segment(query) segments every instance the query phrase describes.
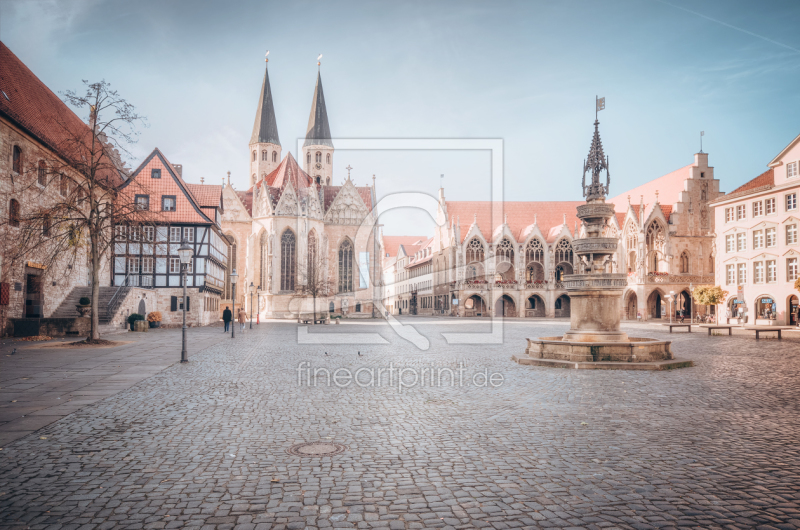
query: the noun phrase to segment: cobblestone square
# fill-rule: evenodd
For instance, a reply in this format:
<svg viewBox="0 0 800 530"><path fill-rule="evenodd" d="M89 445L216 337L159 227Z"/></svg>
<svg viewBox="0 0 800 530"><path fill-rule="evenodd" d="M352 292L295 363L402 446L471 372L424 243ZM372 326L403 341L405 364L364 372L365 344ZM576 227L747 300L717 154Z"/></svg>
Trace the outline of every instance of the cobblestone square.
<svg viewBox="0 0 800 530"><path fill-rule="evenodd" d="M189 364L175 364L117 393L89 404L29 435L4 445L0 454L0 528L106 529L111 528L293 529L316 528L676 528L800 528L800 469L798 411L800 384L800 339L794 331L781 341L742 336L669 333L652 325L622 325L632 335L671 339L676 356L694 359L693 368L662 372L561 370L516 365L510 356L525 349L525 337L558 335L568 329L567 321L506 321L503 344L447 345L441 332L489 331L488 320L406 318L431 342L428 350L417 349L380 321L345 321L342 325L308 327L308 334L327 333L326 344L299 344L297 324L268 322L204 348L192 342ZM447 367L456 372L463 361L463 381L401 388L396 384L338 386L326 376L341 367L365 380L378 369L407 369L406 376ZM292 445L307 442L333 442L347 448L335 456L301 457L286 452ZM387 344L336 344L335 337L349 332L379 333ZM164 342L178 360L177 340ZM500 374L488 385L478 373ZM5 379L3 387L25 382Z"/></svg>

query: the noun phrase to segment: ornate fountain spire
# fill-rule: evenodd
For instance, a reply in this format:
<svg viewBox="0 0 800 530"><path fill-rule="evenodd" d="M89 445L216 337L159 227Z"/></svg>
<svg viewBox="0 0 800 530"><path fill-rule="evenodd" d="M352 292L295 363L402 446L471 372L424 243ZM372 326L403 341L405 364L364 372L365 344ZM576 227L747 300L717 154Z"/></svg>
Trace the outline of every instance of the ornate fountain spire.
<svg viewBox="0 0 800 530"><path fill-rule="evenodd" d="M604 154L602 144L599 133L599 121L595 120L594 125L595 129L588 156L584 163L583 186L583 193L588 201L601 198L604 199L608 192L610 183L610 174L608 165L608 159ZM605 186L600 182L601 172L606 171L606 181ZM587 172L590 172L591 178L591 183L587 186L586 181Z"/></svg>

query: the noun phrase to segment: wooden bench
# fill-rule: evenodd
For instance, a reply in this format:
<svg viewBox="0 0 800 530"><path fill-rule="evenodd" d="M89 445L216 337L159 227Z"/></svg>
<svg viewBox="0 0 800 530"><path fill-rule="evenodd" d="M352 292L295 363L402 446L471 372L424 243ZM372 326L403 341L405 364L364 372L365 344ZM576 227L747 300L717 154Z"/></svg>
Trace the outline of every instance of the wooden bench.
<svg viewBox="0 0 800 530"><path fill-rule="evenodd" d="M674 327L685 327L690 334L691 332L691 323L664 323L663 326L669 327L671 333L672 333Z"/></svg>
<svg viewBox="0 0 800 530"><path fill-rule="evenodd" d="M726 329L729 331L729 335L732 335L732 330L734 326L726 324L704 324L699 326L702 328L708 329L708 335L711 336L711 331L719 329Z"/></svg>
<svg viewBox="0 0 800 530"><path fill-rule="evenodd" d="M750 331L755 331L756 339L759 340L761 333L777 333L778 340L781 340L782 336L782 330L787 330L793 328L790 326L744 326L743 329Z"/></svg>

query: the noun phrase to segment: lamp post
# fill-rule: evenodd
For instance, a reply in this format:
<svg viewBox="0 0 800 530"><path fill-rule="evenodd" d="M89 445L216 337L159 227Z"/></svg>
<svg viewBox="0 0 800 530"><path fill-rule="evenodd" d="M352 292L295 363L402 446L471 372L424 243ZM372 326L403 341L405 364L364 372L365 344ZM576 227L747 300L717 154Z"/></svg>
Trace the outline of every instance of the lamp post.
<svg viewBox="0 0 800 530"><path fill-rule="evenodd" d="M232 315L232 319L233 319L231 327L231 338L235 338L236 317L235 306L235 293L236 283L238 276L235 268L230 275L232 285L232 309L233 307Z"/></svg>
<svg viewBox="0 0 800 530"><path fill-rule="evenodd" d="M690 307L694 309L693 288L693 284L691 281L689 287L690 291ZM689 314L690 320L690 324L693 320L692 315L692 311L690 310ZM695 314L699 313L695 309Z"/></svg>
<svg viewBox="0 0 800 530"><path fill-rule="evenodd" d="M183 314L182 337L181 363L188 363L186 345L186 315L187 297L186 272L193 255L193 248L184 239L181 245L178 249L178 253L181 266L183 289Z"/></svg>
<svg viewBox="0 0 800 530"><path fill-rule="evenodd" d="M261 289L259 284L256 289L256 302L258 303L258 307L256 309L256 315L257 325L260 324L260 291Z"/></svg>
<svg viewBox="0 0 800 530"><path fill-rule="evenodd" d="M249 328L252 329L253 311L253 296L255 291L255 287L252 281L249 288L250 292L251 304L250 303L251 310L250 315L250 319Z"/></svg>

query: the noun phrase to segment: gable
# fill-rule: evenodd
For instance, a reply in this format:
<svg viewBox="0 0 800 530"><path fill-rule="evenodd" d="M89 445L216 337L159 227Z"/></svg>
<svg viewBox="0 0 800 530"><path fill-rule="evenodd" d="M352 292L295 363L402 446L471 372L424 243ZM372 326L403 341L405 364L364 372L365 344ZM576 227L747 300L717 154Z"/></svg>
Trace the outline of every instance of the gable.
<svg viewBox="0 0 800 530"><path fill-rule="evenodd" d="M361 224L364 218L368 215L369 211L359 192L353 184L348 180L340 189L326 213L325 218L325 222L355 225Z"/></svg>
<svg viewBox="0 0 800 530"><path fill-rule="evenodd" d="M145 194L150 196L150 211L157 213L161 222L172 223L186 223L215 224L213 220L204 213L191 194L182 180L174 171L171 164L165 159L158 149L155 149L133 173L129 179L120 188L122 193L132 200L134 195ZM174 196L176 200L176 209L172 212L162 212L162 200L163 196ZM160 169L161 177L157 179L151 177L153 169Z"/></svg>

